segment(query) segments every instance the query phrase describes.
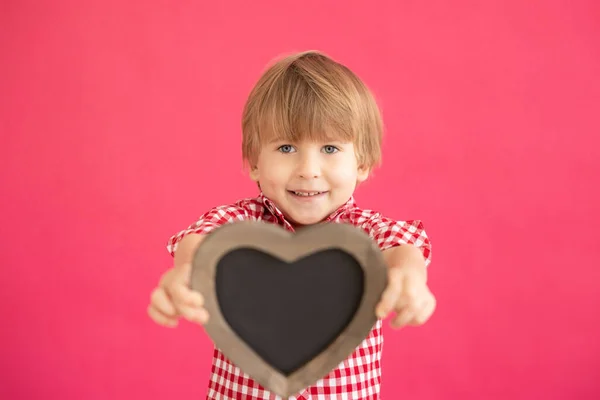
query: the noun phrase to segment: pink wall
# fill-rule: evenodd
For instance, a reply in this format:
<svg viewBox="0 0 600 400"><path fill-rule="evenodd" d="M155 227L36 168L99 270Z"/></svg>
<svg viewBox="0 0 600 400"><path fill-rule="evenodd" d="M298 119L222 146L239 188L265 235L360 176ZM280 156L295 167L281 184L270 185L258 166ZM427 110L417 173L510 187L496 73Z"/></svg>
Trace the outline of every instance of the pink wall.
<svg viewBox="0 0 600 400"><path fill-rule="evenodd" d="M434 245L431 284L440 301L438 311L426 327L386 332L383 395L385 399L600 399L600 359L598 205L600 72L599 7L595 1L481 2L453 1L345 2L255 2L151 1L5 1L0 7L0 152L2 277L0 281L0 399L191 399L205 396L212 347L201 329L187 324L173 331L154 325L145 314L150 292L171 261L164 246L169 235L186 226L209 207L255 194L255 187L244 175L240 160L240 113L245 97L267 62L281 52L317 48L346 63L364 78L378 96L388 125L383 169L356 195L362 206L380 209L396 219L422 218Z"/></svg>

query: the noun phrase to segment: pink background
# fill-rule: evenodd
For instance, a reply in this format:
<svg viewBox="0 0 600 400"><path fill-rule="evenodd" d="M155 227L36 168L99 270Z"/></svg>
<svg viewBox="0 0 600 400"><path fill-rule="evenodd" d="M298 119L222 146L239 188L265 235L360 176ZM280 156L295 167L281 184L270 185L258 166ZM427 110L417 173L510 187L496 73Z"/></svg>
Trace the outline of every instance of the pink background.
<svg viewBox="0 0 600 400"><path fill-rule="evenodd" d="M240 112L247 94L268 61L283 52L318 48L350 66L371 86L382 106L387 128L383 168L356 194L361 206L378 209L397 219L422 218L434 245L430 284L440 300L436 314L425 327L393 331L386 326L382 392L385 399L600 399L599 252L597 245L599 214L600 9L595 1L481 1L293 2L114 1L3 1L0 7L0 94L1 263L0 399L187 399L205 397L212 348L201 328L186 323L174 331L156 326L145 316L150 292L171 260L165 249L166 240L210 207L257 193L243 171L240 156Z"/></svg>

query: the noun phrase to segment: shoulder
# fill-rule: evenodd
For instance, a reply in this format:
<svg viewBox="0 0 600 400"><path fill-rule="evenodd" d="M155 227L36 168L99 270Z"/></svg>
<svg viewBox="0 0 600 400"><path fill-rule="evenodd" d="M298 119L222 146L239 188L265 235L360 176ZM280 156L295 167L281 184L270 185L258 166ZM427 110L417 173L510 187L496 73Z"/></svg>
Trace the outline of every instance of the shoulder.
<svg viewBox="0 0 600 400"><path fill-rule="evenodd" d="M233 203L215 206L207 211L199 217L195 224L210 222L221 224L238 220L257 219L261 219L264 212L264 208L265 206L261 197L248 197L237 200Z"/></svg>
<svg viewBox="0 0 600 400"><path fill-rule="evenodd" d="M204 217L234 219L243 219L252 217L261 212L263 208L263 202L258 198L252 198L248 197L248 198L239 199L233 203L214 206L203 214L200 218Z"/></svg>
<svg viewBox="0 0 600 400"><path fill-rule="evenodd" d="M366 209L359 207L355 204L352 204L346 211L344 218L347 222L358 227L364 228L371 227L373 224L397 222L385 216L380 212L372 209Z"/></svg>
<svg viewBox="0 0 600 400"><path fill-rule="evenodd" d="M186 236L190 234L208 234L218 227L231 222L253 219L261 219L264 205L261 198L251 198L249 197L238 200L234 203L215 206L211 208L198 217L195 221L186 228L176 233L169 238L167 246L169 252L173 255L179 242Z"/></svg>
<svg viewBox="0 0 600 400"><path fill-rule="evenodd" d="M394 227L399 227L411 230L418 227L422 229L422 221L413 219L407 220L395 219L389 216L384 215L382 212L371 209L364 209L357 206L354 206L347 211L348 222L354 225L371 230L381 228L379 229Z"/></svg>
<svg viewBox="0 0 600 400"><path fill-rule="evenodd" d="M427 260L429 258L431 244L421 220L414 219L408 220L397 220L385 215L378 211L370 209L363 209L356 206L347 211L347 222L359 227L373 239L374 239L381 249L384 250L398 245L411 244L422 248Z"/></svg>

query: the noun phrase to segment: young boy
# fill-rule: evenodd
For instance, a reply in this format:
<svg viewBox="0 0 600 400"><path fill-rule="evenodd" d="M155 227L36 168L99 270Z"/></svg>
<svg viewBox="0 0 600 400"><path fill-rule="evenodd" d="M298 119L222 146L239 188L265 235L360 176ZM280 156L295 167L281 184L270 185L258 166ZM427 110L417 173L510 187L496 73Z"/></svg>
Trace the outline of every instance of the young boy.
<svg viewBox="0 0 600 400"><path fill-rule="evenodd" d="M215 207L204 214L193 225L170 238L168 249L174 257L174 267L164 274L152 295L148 313L157 324L174 327L180 317L202 325L209 319L201 295L189 289L189 277L193 252L206 235L222 224L248 219L277 224L292 232L299 227L324 222L340 222L353 224L369 234L382 251L389 268L389 283L376 310L379 319L368 336L352 355L327 376L298 394L293 399L349 398L354 399L378 399L380 390L380 365L382 345L382 320L392 311L396 313L391 326L422 325L433 313L436 302L427 285L427 267L430 262L430 243L420 221L394 221L374 211L359 208L352 197L356 186L367 178L372 168L379 163L383 127L379 110L368 88L347 68L321 53L312 51L295 54L281 59L268 68L251 92L243 112L243 157L248 166L251 179L256 181L261 192L258 197L241 200L233 204ZM272 399L277 398L246 375L215 348L207 399Z"/></svg>

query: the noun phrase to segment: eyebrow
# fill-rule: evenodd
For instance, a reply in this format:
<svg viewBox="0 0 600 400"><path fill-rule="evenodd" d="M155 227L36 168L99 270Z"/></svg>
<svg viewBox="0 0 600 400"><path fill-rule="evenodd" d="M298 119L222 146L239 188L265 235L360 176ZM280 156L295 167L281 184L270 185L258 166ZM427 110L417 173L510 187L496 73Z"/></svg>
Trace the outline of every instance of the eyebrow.
<svg viewBox="0 0 600 400"><path fill-rule="evenodd" d="M351 141L345 140L342 138L325 138L322 140L317 141L325 145L330 144L334 144L343 145L348 144L353 142ZM270 140L266 142L269 146L270 145L278 143L286 143L295 144L299 142L300 141L284 138L275 138Z"/></svg>
<svg viewBox="0 0 600 400"><path fill-rule="evenodd" d="M291 140L289 140L285 138L272 138L266 143L271 144L273 144L279 142L294 142Z"/></svg>

